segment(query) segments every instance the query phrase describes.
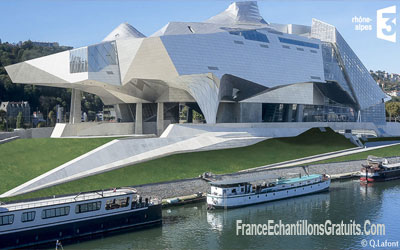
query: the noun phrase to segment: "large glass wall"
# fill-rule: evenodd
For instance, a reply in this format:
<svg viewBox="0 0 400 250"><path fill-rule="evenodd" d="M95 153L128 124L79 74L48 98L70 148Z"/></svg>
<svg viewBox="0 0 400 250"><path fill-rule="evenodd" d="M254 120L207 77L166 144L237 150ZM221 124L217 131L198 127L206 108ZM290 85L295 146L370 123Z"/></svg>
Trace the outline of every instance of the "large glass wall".
<svg viewBox="0 0 400 250"><path fill-rule="evenodd" d="M338 59L329 61L329 46L325 46L324 61L325 77L329 80L335 80L347 91L343 82L343 80L336 67L329 63L337 64L345 75L347 84L353 91L353 96L356 100L361 110L361 117L362 121L368 121L376 123L385 123L385 113L383 99L386 96L376 83L364 65L334 26L325 23L317 20L313 19L311 31L312 38L320 39L324 42L330 43L334 51L335 55Z"/></svg>
<svg viewBox="0 0 400 250"><path fill-rule="evenodd" d="M376 124L385 124L386 122L385 104L384 103L380 103L380 104L375 105L363 110L361 110L361 121L364 122L372 122Z"/></svg>
<svg viewBox="0 0 400 250"><path fill-rule="evenodd" d="M305 105L303 113L303 122L356 122L356 116L355 112L353 108L337 105L328 105L330 106L322 105Z"/></svg>
<svg viewBox="0 0 400 250"><path fill-rule="evenodd" d="M107 83L115 85L120 85L120 75L118 61L118 57L116 45L116 41L110 41L82 48L75 49L70 51L70 73L74 73L89 72L88 77L89 79Z"/></svg>
<svg viewBox="0 0 400 250"><path fill-rule="evenodd" d="M89 72L99 72L106 67L110 65L117 65L117 53L115 41L98 44L86 47L75 49L70 51L70 73Z"/></svg>
<svg viewBox="0 0 400 250"><path fill-rule="evenodd" d="M336 58L335 53L332 47L331 43L324 42L321 44L324 67L324 71L325 79L328 81L336 81L342 88L344 90L354 99L352 92L348 84L345 79L342 71L339 66L339 64Z"/></svg>
<svg viewBox="0 0 400 250"><path fill-rule="evenodd" d="M301 113L297 122L355 122L357 117L356 111L351 107L350 107L334 102L326 97L324 105L303 105L303 109ZM296 112L299 106L295 104L286 104L266 103L262 103L262 122L279 122L296 121L297 117Z"/></svg>
<svg viewBox="0 0 400 250"><path fill-rule="evenodd" d="M113 42L108 42L102 43L88 47L88 53L89 63L88 68L89 72L99 72L106 67L110 65L117 65L117 52L116 48L115 41L111 41Z"/></svg>
<svg viewBox="0 0 400 250"><path fill-rule="evenodd" d="M70 73L77 73L84 72L88 72L88 62L87 47L83 47L85 48L81 48L75 49L70 51Z"/></svg>

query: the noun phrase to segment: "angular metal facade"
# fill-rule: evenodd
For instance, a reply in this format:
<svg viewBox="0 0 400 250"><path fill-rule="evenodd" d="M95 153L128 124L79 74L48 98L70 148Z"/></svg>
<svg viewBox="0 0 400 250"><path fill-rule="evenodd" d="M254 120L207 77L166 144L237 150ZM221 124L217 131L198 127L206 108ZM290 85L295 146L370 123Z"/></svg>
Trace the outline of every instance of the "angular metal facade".
<svg viewBox="0 0 400 250"><path fill-rule="evenodd" d="M291 121L370 121L376 123L385 123L385 116L383 99L385 95L376 84L365 67L334 26L313 18L311 26L297 25L270 24L261 17L256 2L240 2L231 4L228 9L204 22L195 23L175 22L169 23L148 38L127 23L122 24L109 34L101 43L24 62L6 67L13 82L20 83L72 88L96 94L107 104L174 102L196 103L209 124L222 120L228 120L253 122L250 118L229 118L226 110L234 110L246 107L247 117L254 117L254 122L259 122L267 113L272 115L263 121L275 121L277 117ZM338 93L347 93L345 98L337 98Z"/></svg>
<svg viewBox="0 0 400 250"><path fill-rule="evenodd" d="M385 115L384 100L386 96L371 76L369 72L335 27L313 18L311 29L311 37L319 39L324 43L324 51L323 55L325 75L327 79L337 81L346 91L350 92L357 103L356 109L360 111L358 119L364 122L373 122L379 124L385 123Z"/></svg>

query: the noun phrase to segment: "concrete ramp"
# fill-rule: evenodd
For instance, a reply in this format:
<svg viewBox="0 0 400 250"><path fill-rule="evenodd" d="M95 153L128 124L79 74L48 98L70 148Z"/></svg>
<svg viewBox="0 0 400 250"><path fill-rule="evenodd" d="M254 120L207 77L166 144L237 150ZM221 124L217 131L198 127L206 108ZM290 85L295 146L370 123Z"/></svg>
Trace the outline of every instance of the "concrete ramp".
<svg viewBox="0 0 400 250"><path fill-rule="evenodd" d="M1 198L18 195L78 179L146 161L178 153L220 149L248 146L266 139L268 137L256 137L246 133L237 133L215 132L213 133L205 133L195 136L170 137L158 138L134 139L126 139L114 140L60 166L25 183L1 195Z"/></svg>
<svg viewBox="0 0 400 250"><path fill-rule="evenodd" d="M54 128L50 137L53 138L61 138L61 137L66 126L66 124L64 123L57 123Z"/></svg>

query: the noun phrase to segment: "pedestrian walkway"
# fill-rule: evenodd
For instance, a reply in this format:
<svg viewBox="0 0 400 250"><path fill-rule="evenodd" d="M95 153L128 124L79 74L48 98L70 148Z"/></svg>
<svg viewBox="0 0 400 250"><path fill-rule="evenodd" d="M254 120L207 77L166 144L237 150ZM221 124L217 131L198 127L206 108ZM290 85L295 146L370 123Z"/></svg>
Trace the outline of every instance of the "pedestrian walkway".
<svg viewBox="0 0 400 250"><path fill-rule="evenodd" d="M374 150L393 146L400 145L400 143L389 142L388 144L381 145L369 147L360 148L360 147L349 149L316 155L297 159L273 164L271 164L250 169L242 170L242 172L270 169L285 168L304 165L308 165L310 163L330 159L338 157L350 155Z"/></svg>

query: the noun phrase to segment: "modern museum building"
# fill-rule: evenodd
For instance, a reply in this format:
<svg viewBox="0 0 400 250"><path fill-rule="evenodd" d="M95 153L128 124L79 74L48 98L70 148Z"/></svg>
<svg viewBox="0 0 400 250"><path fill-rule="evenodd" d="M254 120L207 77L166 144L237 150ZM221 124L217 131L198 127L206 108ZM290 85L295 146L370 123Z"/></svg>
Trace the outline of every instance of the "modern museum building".
<svg viewBox="0 0 400 250"><path fill-rule="evenodd" d="M179 106L185 105L203 115L206 123L317 122L371 122L377 124L385 124L385 102L387 98L360 60L335 27L320 20L312 19L311 26L269 23L260 16L257 2L235 2L219 14L203 22L170 22L152 35L147 37L127 23L121 24L99 43L7 66L6 70L14 83L32 84L72 89L71 114L70 122L77 123L81 120L81 91L92 93L100 97L105 105L114 105L118 119L122 122L135 122L135 133L143 133L142 123L152 121L156 124L158 133L164 129L164 122L179 123Z"/></svg>

